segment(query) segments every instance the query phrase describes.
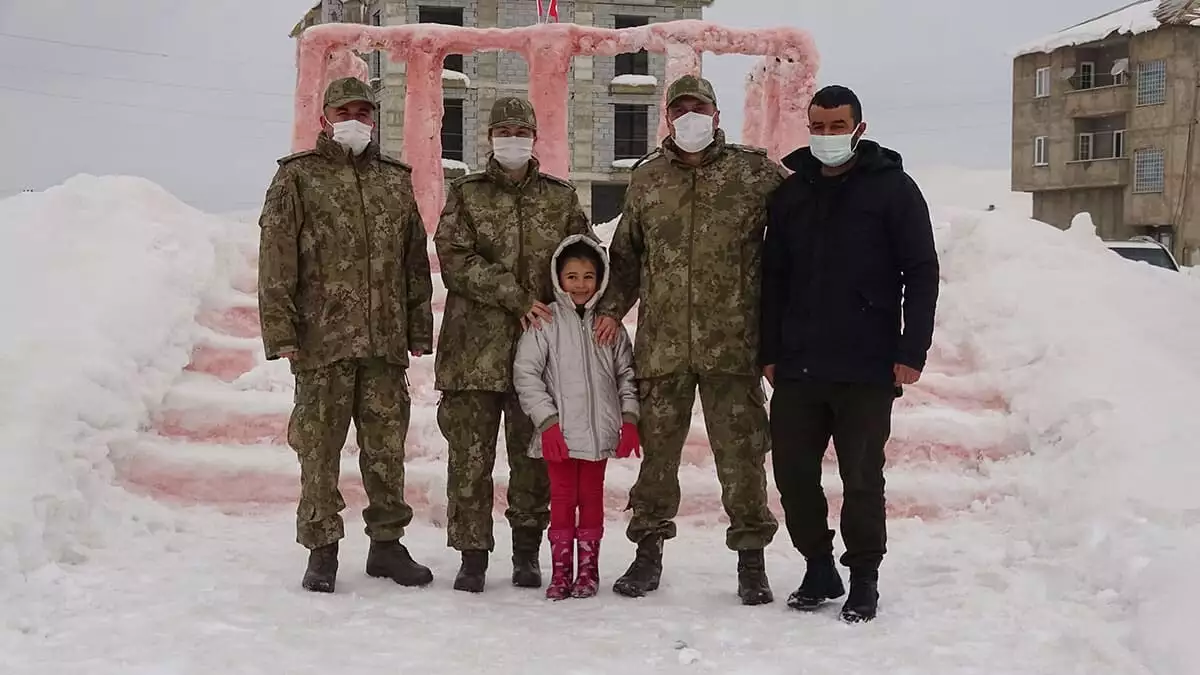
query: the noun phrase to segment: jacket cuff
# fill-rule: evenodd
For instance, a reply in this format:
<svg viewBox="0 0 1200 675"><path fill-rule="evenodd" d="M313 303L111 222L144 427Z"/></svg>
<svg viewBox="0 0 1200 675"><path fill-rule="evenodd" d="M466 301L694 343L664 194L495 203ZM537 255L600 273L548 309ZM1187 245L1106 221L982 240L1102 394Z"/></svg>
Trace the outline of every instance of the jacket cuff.
<svg viewBox="0 0 1200 675"><path fill-rule="evenodd" d="M537 428L538 433L543 433L555 425L559 423L559 416L557 415L552 415L545 419Z"/></svg>

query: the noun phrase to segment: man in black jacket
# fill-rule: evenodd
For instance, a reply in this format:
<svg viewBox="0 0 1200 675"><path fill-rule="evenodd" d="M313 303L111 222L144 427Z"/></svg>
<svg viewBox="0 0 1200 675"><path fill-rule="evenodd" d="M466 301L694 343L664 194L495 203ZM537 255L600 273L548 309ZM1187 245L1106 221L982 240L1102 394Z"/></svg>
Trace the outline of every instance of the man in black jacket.
<svg viewBox="0 0 1200 675"><path fill-rule="evenodd" d="M794 173L773 193L763 257L760 363L774 390L771 405L774 472L792 542L808 561L802 585L789 597L788 606L808 612L846 592L833 558L833 532L828 525L828 507L821 484L822 458L832 436L843 485L841 528L846 550L840 561L850 569L850 592L841 615L848 622L871 620L876 615L878 570L886 549L884 447L890 435L892 404L903 388L919 379L932 338L939 272L929 213L920 189L903 170L900 154L862 138L866 130L859 98L846 87L829 86L815 94L810 106L811 147L798 149L783 161Z"/></svg>

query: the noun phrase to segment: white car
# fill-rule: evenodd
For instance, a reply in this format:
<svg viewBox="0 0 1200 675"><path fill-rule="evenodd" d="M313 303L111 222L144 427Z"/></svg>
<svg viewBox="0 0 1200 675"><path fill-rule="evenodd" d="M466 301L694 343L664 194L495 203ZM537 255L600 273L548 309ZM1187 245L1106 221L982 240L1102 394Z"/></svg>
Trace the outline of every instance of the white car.
<svg viewBox="0 0 1200 675"><path fill-rule="evenodd" d="M1136 237L1126 241L1106 241L1105 245L1119 255L1130 260L1146 263L1174 271L1180 271L1180 267L1169 250L1151 237Z"/></svg>

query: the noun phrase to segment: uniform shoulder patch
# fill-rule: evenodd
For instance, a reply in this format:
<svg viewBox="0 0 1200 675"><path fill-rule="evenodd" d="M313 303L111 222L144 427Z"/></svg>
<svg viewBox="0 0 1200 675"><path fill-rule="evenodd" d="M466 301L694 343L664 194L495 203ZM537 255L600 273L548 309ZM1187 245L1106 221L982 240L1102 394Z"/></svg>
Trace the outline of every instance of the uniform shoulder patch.
<svg viewBox="0 0 1200 675"><path fill-rule="evenodd" d="M409 165L397 159L387 155L379 154L379 161L383 163L398 167L411 173L413 168Z"/></svg>
<svg viewBox="0 0 1200 675"><path fill-rule="evenodd" d="M311 149L291 154L277 160L277 163L282 166L295 160L308 156L317 154L316 149Z"/></svg>
<svg viewBox="0 0 1200 675"><path fill-rule="evenodd" d="M766 149L760 147L729 143L725 146L736 151L750 153L765 156L767 156L768 153Z"/></svg>
<svg viewBox="0 0 1200 675"><path fill-rule="evenodd" d="M644 155L633 164L632 169L636 169L644 164L664 156L660 148L655 148L654 150Z"/></svg>
<svg viewBox="0 0 1200 675"><path fill-rule="evenodd" d="M477 172L468 173L452 180L451 183L452 186L459 186L475 182L483 181L487 179L486 173L482 171L475 171Z"/></svg>
<svg viewBox="0 0 1200 675"><path fill-rule="evenodd" d="M539 172L540 177L550 182L573 189L575 189L575 185L570 181L559 177L544 173Z"/></svg>

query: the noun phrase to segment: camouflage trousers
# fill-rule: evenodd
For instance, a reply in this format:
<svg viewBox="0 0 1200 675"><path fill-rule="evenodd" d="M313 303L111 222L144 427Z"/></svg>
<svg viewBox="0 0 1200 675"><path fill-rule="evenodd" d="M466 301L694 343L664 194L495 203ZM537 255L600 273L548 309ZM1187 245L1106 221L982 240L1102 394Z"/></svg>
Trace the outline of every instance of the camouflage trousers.
<svg viewBox="0 0 1200 675"><path fill-rule="evenodd" d="M360 468L368 505L363 512L366 534L374 541L399 540L414 514L404 499L404 459L411 404L406 382L406 369L381 359L344 360L318 369L297 371L295 405L288 427L288 443L297 453L301 469L301 494L297 510L297 542L310 549L333 543L344 537L344 524L340 513L346 506L338 487L341 454L352 418L356 426Z"/></svg>
<svg viewBox="0 0 1200 675"><path fill-rule="evenodd" d="M439 427L448 444L447 518L449 547L460 550L494 550L493 523L494 488L492 475L496 459L496 443L502 414L504 418L505 442L510 472L507 494L506 517L514 531L514 539L536 532L538 542L549 521L549 481L544 462L526 455L534 432L532 423L520 407L515 392L448 391L443 393L437 413Z"/></svg>
<svg viewBox="0 0 1200 675"><path fill-rule="evenodd" d="M765 456L770 448L768 419L761 382L757 377L685 374L642 380L638 384L641 409L639 427L644 456L638 478L630 493L629 508L634 512L627 528L627 537L636 543L649 536L674 537L677 531L673 520L678 512L681 496L678 476L683 448L689 430L698 385L707 433L714 455L717 474L722 490L722 503L730 522L726 536L726 545L733 550L764 549L778 531L778 524L768 505L765 465Z"/></svg>

